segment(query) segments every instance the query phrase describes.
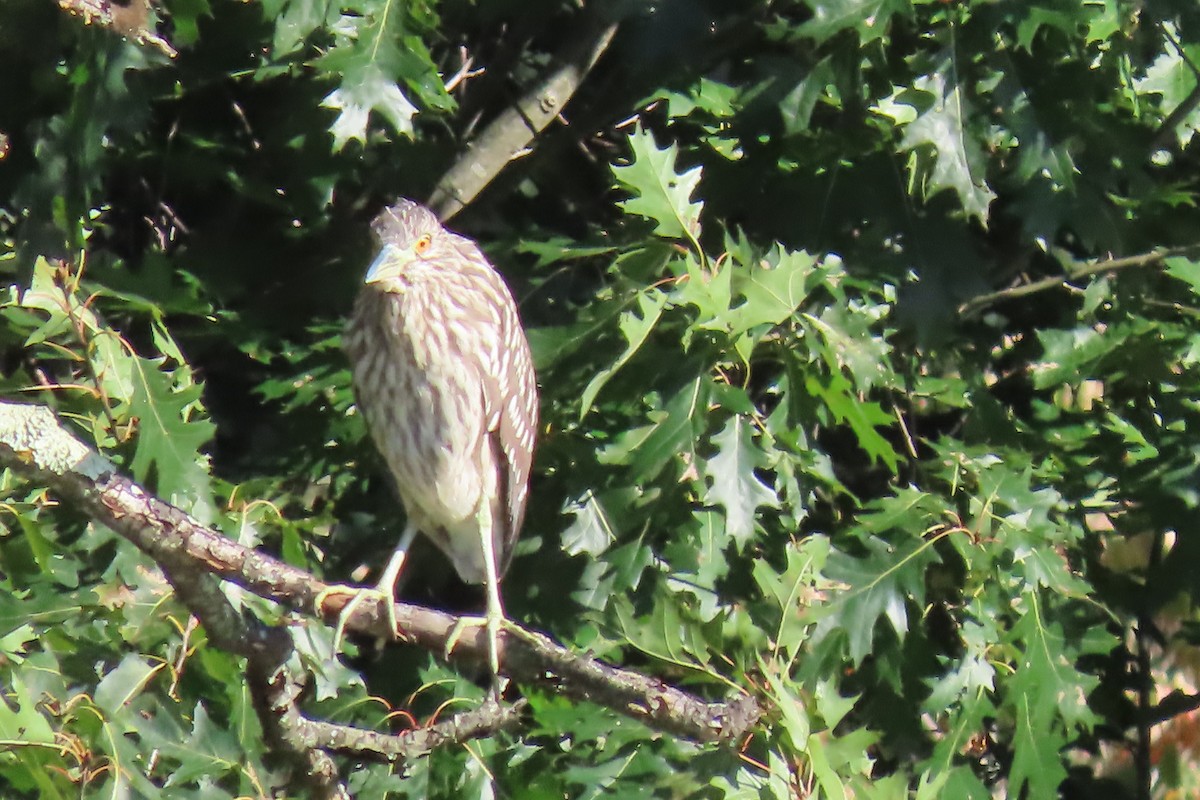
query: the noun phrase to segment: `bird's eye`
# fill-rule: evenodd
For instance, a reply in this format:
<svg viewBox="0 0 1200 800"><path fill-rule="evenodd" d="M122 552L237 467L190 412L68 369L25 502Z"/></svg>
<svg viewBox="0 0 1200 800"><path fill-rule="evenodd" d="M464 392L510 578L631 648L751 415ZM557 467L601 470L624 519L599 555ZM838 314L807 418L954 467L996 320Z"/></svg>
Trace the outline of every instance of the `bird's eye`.
<svg viewBox="0 0 1200 800"><path fill-rule="evenodd" d="M414 252L418 255L424 255L430 248L432 241L432 236L429 234L425 234L418 239L414 245Z"/></svg>

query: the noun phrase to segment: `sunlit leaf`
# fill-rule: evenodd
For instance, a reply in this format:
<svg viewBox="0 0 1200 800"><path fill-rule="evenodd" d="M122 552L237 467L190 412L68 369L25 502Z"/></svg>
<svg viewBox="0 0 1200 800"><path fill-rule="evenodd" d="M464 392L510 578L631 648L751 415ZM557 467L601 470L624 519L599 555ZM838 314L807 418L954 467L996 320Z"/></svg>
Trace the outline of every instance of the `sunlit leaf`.
<svg viewBox="0 0 1200 800"><path fill-rule="evenodd" d="M334 139L334 150L341 150L350 140L366 141L369 118L372 112L376 112L389 122L398 133L412 134L412 118L417 110L394 81L387 78L376 65L368 65L356 73L347 75L339 88L330 93L322 102L323 106L336 110L339 114L330 129Z"/></svg>
<svg viewBox="0 0 1200 800"><path fill-rule="evenodd" d="M912 101L902 93L898 99L914 107L916 115L905 127L901 146L905 149L926 150L929 158L927 184L923 189L926 196L931 197L942 190L954 191L965 212L986 225L989 218L989 207L997 194L988 186L984 168L985 160L979 143L969 126L973 111L963 87L952 77L939 70L921 77L914 84Z"/></svg>
<svg viewBox="0 0 1200 800"><path fill-rule="evenodd" d="M775 493L754 471L765 466L765 460L761 450L753 441L753 432L749 421L739 416L732 416L723 429L711 438L718 451L708 462L706 471L711 481L707 498L708 502L724 507L726 516L726 530L739 547L743 547L754 533L756 512L761 507L778 507L779 501Z"/></svg>
<svg viewBox="0 0 1200 800"><path fill-rule="evenodd" d="M137 448L130 467L139 480L145 481L153 475L155 482L163 496L186 506L207 504L209 492L207 462L200 448L212 438L214 427L211 422L198 417L194 409L202 391L200 386L177 387L168 373L162 371L162 361L134 357L133 377L134 389L130 401L130 411L137 422Z"/></svg>
<svg viewBox="0 0 1200 800"><path fill-rule="evenodd" d="M628 166L613 166L613 173L620 185L634 193L634 197L619 203L627 212L648 218L655 223L654 232L661 237L694 240L699 234L699 220L704 203L692 199L701 176L701 167L694 167L681 173L675 172L679 149L673 144L661 149L657 147L653 134L638 127L628 138L634 159Z"/></svg>

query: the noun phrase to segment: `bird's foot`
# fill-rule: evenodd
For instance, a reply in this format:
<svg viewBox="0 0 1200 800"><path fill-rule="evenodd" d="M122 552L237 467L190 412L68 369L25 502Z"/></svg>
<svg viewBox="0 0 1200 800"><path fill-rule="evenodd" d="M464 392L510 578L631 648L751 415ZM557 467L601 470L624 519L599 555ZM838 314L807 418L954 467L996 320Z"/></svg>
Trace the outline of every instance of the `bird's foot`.
<svg viewBox="0 0 1200 800"><path fill-rule="evenodd" d="M490 698L498 702L508 680L499 673L499 632L501 627L520 630L518 626L502 617L484 616L460 616L448 634L443 650L444 656L448 661L457 646L463 634L467 629L480 627L485 628L488 638L488 660L491 678Z"/></svg>
<svg viewBox="0 0 1200 800"><path fill-rule="evenodd" d="M347 622L361 605L369 600L385 602L388 623L394 638L397 634L399 626L395 611L394 599L389 588L385 591L381 586L373 588L340 584L334 584L328 586L318 594L314 602L317 614L323 617L325 603L330 597L340 595L349 595L350 599L344 605L338 616L332 648L334 655L339 651Z"/></svg>
<svg viewBox="0 0 1200 800"><path fill-rule="evenodd" d="M456 649L465 631L471 628L488 628L488 618L484 616L469 616L465 615L457 618L446 639L443 650L443 657L448 660Z"/></svg>

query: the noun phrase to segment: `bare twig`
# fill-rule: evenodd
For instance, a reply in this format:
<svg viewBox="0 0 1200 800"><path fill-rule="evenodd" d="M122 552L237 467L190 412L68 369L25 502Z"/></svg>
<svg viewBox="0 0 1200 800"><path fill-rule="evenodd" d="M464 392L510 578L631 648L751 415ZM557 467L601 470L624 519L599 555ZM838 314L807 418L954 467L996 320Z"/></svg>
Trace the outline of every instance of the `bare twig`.
<svg viewBox="0 0 1200 800"><path fill-rule="evenodd" d="M1200 244L1183 247L1157 250L1137 255L1094 262L1078 262L1068 265L1063 275L1049 277L974 297L960 306L958 312L961 317L970 317L987 307L1006 301L1052 289L1069 287L1071 282L1093 275L1115 271L1126 268L1156 266L1168 258L1195 253L1200 248Z"/></svg>
<svg viewBox="0 0 1200 800"><path fill-rule="evenodd" d="M431 194L428 204L443 222L458 213L516 157L526 151L533 139L555 119L573 95L584 78L607 48L617 28L617 23L597 22L585 28L583 34L568 42L555 59L557 63L520 99L485 128L441 179Z"/></svg>
<svg viewBox="0 0 1200 800"><path fill-rule="evenodd" d="M118 474L109 462L72 437L46 407L0 401L0 464L28 476L134 543L161 564L168 565L176 579L184 571L227 580L302 613L318 613L332 622L348 601L348 595L327 592L328 585L301 570L243 546L198 523L181 510L147 493L141 486ZM502 672L517 681L552 686L563 694L601 704L659 730L703 742L737 741L757 722L761 710L749 694L725 703L711 703L639 673L619 669L567 650L541 634L513 626L500 632ZM420 606L398 603L394 609L403 640L416 644L444 658L445 645L456 629L457 617ZM346 628L379 636L391 636L382 599L377 603L364 603L347 619ZM487 656L487 637L482 627L472 627L457 639L450 661L483 663ZM291 691L285 684L275 688L271 671L264 667L259 679L286 697ZM493 719L496 725L510 725L511 718L500 716Z"/></svg>
<svg viewBox="0 0 1200 800"><path fill-rule="evenodd" d="M475 59L469 55L465 47L460 47L461 66L457 71L444 85L444 90L449 94L464 87L469 79L480 76L486 73L486 68L472 69Z"/></svg>

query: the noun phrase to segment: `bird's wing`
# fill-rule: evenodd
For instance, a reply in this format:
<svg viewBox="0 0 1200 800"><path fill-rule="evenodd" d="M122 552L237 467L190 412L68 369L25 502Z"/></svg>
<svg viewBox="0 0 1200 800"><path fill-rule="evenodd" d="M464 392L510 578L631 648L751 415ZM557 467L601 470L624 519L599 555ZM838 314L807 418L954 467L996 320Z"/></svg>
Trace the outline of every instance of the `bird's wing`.
<svg viewBox="0 0 1200 800"><path fill-rule="evenodd" d="M499 518L503 523L496 531L498 569L503 573L507 567L524 518L538 410L535 379L528 345L514 309L506 311L501 318L499 350L501 354L499 369L496 373L486 375L483 382L489 441L498 471L498 476L494 519Z"/></svg>

